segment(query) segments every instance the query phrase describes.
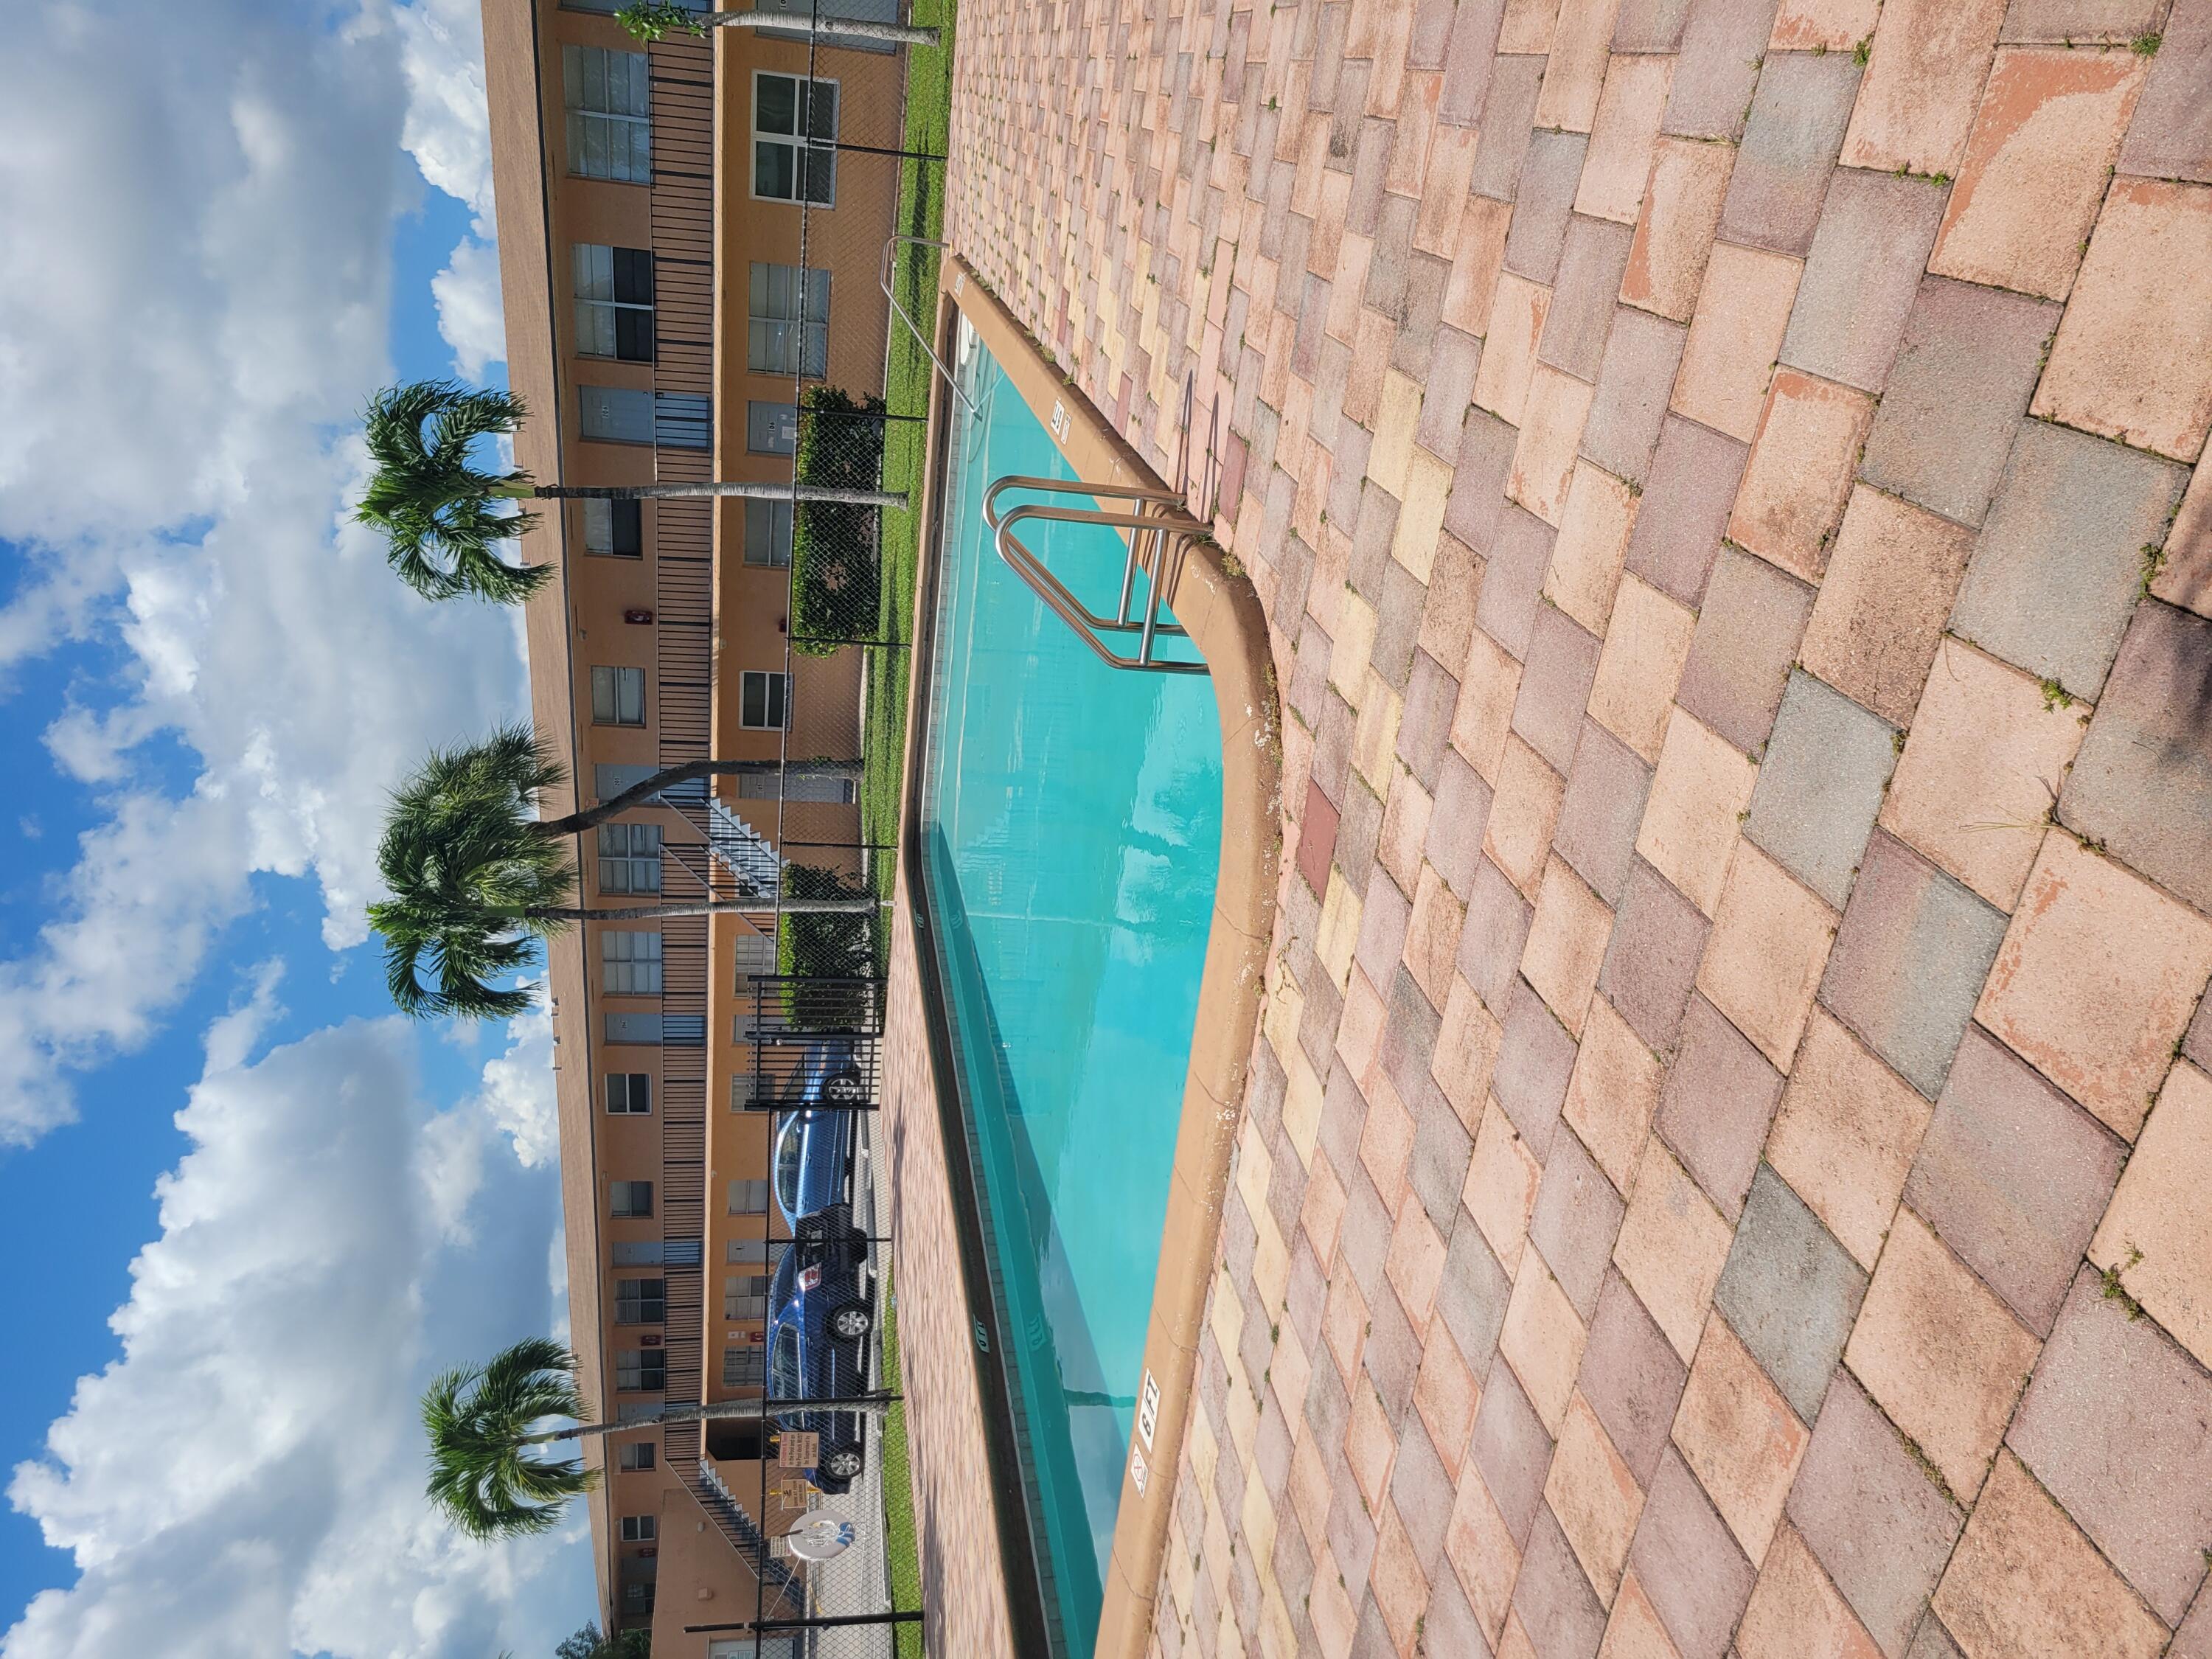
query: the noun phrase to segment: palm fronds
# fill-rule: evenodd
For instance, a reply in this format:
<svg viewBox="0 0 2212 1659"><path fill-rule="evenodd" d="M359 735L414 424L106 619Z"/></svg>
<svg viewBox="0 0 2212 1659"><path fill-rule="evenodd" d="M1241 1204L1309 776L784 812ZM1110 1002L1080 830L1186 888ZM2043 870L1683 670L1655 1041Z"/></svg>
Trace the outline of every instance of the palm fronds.
<svg viewBox="0 0 2212 1659"><path fill-rule="evenodd" d="M529 513L495 510L495 502L511 500L527 476L488 472L477 465L472 453L482 439L511 434L526 414L521 401L510 393L443 380L415 382L384 389L372 398L364 416L366 441L375 466L356 517L388 537L390 562L403 580L427 598L441 600L468 592L502 605L524 600L551 575L547 567L511 565L501 556L501 549L532 522Z"/></svg>
<svg viewBox="0 0 2212 1659"><path fill-rule="evenodd" d="M531 991L495 984L526 969L535 957L536 942L559 925L532 913L561 904L574 887L575 873L559 838L544 834L535 815L535 795L561 781L563 770L541 749L527 725L501 727L482 743L434 751L394 796L379 852L379 870L392 896L368 906L368 920L385 942L387 982L396 1006L414 1017L512 1018L533 1005Z"/></svg>
<svg viewBox="0 0 2212 1659"><path fill-rule="evenodd" d="M566 1502L590 1489L594 1475L578 1460L548 1461L532 1451L532 1426L547 1418L581 1419L585 1409L575 1384L575 1358L566 1347L548 1339L533 1338L514 1344L483 1365L455 1368L435 1378L422 1400L422 1417L430 1443L429 1497L459 1529L472 1538L489 1540L540 1534L556 1524Z"/></svg>

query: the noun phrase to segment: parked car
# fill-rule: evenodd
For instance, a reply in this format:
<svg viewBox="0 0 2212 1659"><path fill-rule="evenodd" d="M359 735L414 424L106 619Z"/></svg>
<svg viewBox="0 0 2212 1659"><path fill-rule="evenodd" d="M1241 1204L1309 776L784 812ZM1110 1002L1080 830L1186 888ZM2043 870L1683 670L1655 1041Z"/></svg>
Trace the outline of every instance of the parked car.
<svg viewBox="0 0 2212 1659"><path fill-rule="evenodd" d="M773 1186L786 1225L796 1231L799 1219L847 1200L857 1138L854 1109L866 1103L866 1089L848 1044L818 1043L811 1047L793 1077L791 1097L804 1104L787 1116L778 1132L773 1158Z"/></svg>
<svg viewBox="0 0 2212 1659"><path fill-rule="evenodd" d="M868 1251L866 1236L854 1223L849 1205L841 1201L799 1219L771 1281L768 1331L768 1398L772 1401L851 1397L868 1390L873 1315L872 1292L865 1271ZM860 1414L848 1412L800 1411L775 1415L780 1427L820 1436L814 1482L825 1492L844 1492L865 1468L865 1424Z"/></svg>

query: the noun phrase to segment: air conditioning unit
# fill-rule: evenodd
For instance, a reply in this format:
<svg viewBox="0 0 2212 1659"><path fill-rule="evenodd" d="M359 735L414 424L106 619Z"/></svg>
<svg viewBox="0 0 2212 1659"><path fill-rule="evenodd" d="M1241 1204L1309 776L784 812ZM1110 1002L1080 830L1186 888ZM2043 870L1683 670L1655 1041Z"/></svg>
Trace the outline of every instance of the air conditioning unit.
<svg viewBox="0 0 2212 1659"><path fill-rule="evenodd" d="M663 1345L663 1336L659 1334L644 1334L641 1339L641 1346L646 1348L658 1348Z"/></svg>

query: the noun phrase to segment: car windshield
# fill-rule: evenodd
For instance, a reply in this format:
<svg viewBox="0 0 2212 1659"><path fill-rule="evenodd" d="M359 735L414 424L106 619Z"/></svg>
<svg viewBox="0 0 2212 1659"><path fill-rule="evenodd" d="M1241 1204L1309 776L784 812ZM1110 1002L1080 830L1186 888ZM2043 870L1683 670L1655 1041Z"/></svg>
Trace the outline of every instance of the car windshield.
<svg viewBox="0 0 2212 1659"><path fill-rule="evenodd" d="M799 1179L807 1124L804 1117L794 1117L785 1125L779 1139L775 1174L777 1196L787 1215L797 1216L799 1204Z"/></svg>

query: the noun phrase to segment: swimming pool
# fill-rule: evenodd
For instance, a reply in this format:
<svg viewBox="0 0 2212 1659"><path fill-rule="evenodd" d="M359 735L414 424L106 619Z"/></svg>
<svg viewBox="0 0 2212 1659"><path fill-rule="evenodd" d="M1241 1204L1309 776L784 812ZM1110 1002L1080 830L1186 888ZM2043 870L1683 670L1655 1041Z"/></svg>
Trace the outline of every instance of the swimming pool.
<svg viewBox="0 0 2212 1659"><path fill-rule="evenodd" d="M1206 677L1115 672L1101 662L996 555L981 508L991 482L1014 474L1075 479L1060 447L963 319L955 369L972 410L951 400L919 814L930 928L981 1208L1028 1517L1054 1645L1075 1656L1091 1653L1128 1458L1216 891L1223 818L1223 742L1214 689ZM1030 524L1024 539L1092 610L1113 610L1122 569L1122 542L1107 529Z"/></svg>

